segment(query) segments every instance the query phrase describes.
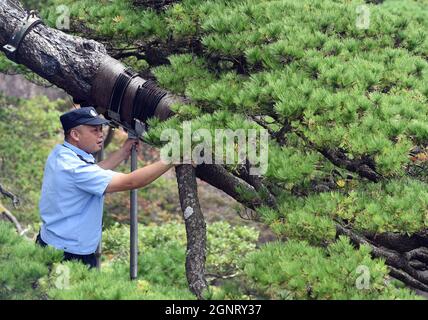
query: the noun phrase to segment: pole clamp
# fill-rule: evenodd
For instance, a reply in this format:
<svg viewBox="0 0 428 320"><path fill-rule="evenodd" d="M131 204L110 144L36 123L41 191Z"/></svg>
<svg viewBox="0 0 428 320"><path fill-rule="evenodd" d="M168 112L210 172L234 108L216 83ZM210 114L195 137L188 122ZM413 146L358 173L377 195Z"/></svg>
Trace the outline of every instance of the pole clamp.
<svg viewBox="0 0 428 320"><path fill-rule="evenodd" d="M44 22L36 15L36 11L31 10L27 15L20 28L19 31L14 34L9 41L10 42L2 47L5 52L7 57L14 62L18 62L18 58L17 54L20 46L22 42L25 37L31 30L33 28L37 25Z"/></svg>

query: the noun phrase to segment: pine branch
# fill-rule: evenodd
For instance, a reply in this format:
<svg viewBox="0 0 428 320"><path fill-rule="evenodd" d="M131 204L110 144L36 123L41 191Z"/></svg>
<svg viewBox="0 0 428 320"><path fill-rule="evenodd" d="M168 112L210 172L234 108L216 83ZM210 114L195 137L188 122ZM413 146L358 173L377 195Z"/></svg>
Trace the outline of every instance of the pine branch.
<svg viewBox="0 0 428 320"><path fill-rule="evenodd" d="M250 175L250 163L247 157L245 165L240 165L238 171L237 176L246 182L250 185L260 194L265 195L268 206L277 209L278 205L274 196L268 189L263 182L261 177L254 175Z"/></svg>
<svg viewBox="0 0 428 320"><path fill-rule="evenodd" d="M424 284L410 276L405 272L399 269L389 266L390 271L390 275L399 280L414 288L421 290L425 292L428 292L428 285Z"/></svg>
<svg viewBox="0 0 428 320"><path fill-rule="evenodd" d="M374 182L378 182L383 178L380 174L375 171L375 165L373 160L369 158L349 159L342 150L334 150L326 148L321 148L317 146L306 138L303 133L295 131L296 135L297 135L309 145L312 149L316 150L320 153L333 164L338 167L346 169L349 171L357 173L357 174Z"/></svg>
<svg viewBox="0 0 428 320"><path fill-rule="evenodd" d="M249 118L261 126L268 131L269 135L274 139L275 139L280 146L285 146L286 142L285 134L291 131L291 124L287 120L282 124L281 125L281 129L277 131L272 130L269 126L273 123L266 123L262 118L261 120L259 116L252 116ZM278 118L274 120L278 121Z"/></svg>
<svg viewBox="0 0 428 320"><path fill-rule="evenodd" d="M384 258L391 271L391 275L396 277L411 286L427 292L428 284L428 277L423 273L427 267L427 253L425 248L414 248L404 254L392 249L384 248L386 242L376 241L380 238L370 240L366 237L352 230L345 227L341 222L337 222L336 225L337 234L348 235L352 242L358 245L364 244L369 246L372 250L372 255L376 258ZM217 168L213 170L213 166L206 166L204 170L209 172L204 172L207 182L215 186L217 184L211 177L218 177L218 174L221 173L219 180L225 180L234 179L232 175L223 168L224 170ZM233 192L227 193L245 206L251 205L253 210L261 205L261 201L255 204L249 202L245 199L238 197ZM426 246L428 239L428 234L422 232L415 235L419 240L418 244ZM200 172L202 164L195 169ZM397 244L393 242L389 244L392 247ZM397 250L402 249L402 247L397 247Z"/></svg>
<svg viewBox="0 0 428 320"><path fill-rule="evenodd" d="M232 174L223 167L219 165L215 165L199 164L196 169L196 176L229 195L236 200L247 207L254 210L258 207L264 204L255 190L252 186ZM243 194L249 195L247 197ZM239 190L243 192L238 192Z"/></svg>
<svg viewBox="0 0 428 320"><path fill-rule="evenodd" d="M368 159L360 159L350 160L342 151L336 150L316 148L322 154L335 165L339 167L344 168L352 172L355 172L361 176L366 178L374 182L378 182L383 178L380 174L376 172L373 163Z"/></svg>
<svg viewBox="0 0 428 320"><path fill-rule="evenodd" d="M1 202L0 203L0 214L4 215L8 220L14 224L17 231L19 235L24 235L25 231L22 227L18 220L8 209L3 206ZM0 185L0 194L7 197L11 199L14 207L16 208L19 205L20 201L18 197L12 193L6 190Z"/></svg>
<svg viewBox="0 0 428 320"><path fill-rule="evenodd" d="M0 203L0 214L4 215L8 220L14 224L17 231L19 235L23 235L24 233L24 231L21 225L16 217Z"/></svg>
<svg viewBox="0 0 428 320"><path fill-rule="evenodd" d="M361 234L369 240L376 243L378 247L379 246L392 249L398 252L403 253L411 251L420 247L428 247L428 235L423 231L418 232L411 235L390 232L378 233L368 232L366 231Z"/></svg>
<svg viewBox="0 0 428 320"><path fill-rule="evenodd" d="M168 6L175 3L180 2L180 0L133 0L133 5L139 7L150 8L159 11L165 10Z"/></svg>
<svg viewBox="0 0 428 320"><path fill-rule="evenodd" d="M12 193L6 190L0 185L0 194L7 197L11 199L13 204L15 208L19 205L20 201L18 197Z"/></svg>
<svg viewBox="0 0 428 320"><path fill-rule="evenodd" d="M337 221L336 226L337 234L348 236L355 245L366 245L370 247L372 255L376 258L383 258L392 271L390 275L395 276L407 284L424 291L428 293L428 275L425 274L424 270L420 270L419 263L417 268L414 266L414 262L417 261L424 263L426 267L427 258L426 253L426 248L420 248L416 250L413 250L405 254L401 254L396 251L382 247L377 246L376 244L354 231L347 228L339 221Z"/></svg>

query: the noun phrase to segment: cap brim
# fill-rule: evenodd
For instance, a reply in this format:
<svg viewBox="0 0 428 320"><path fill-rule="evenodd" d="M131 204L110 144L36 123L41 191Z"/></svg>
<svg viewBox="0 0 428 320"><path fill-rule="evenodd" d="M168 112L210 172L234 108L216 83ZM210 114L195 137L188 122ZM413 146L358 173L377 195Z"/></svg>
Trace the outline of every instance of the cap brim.
<svg viewBox="0 0 428 320"><path fill-rule="evenodd" d="M101 125L110 123L110 121L106 119L100 118L93 118L86 121L81 123L81 124L88 125Z"/></svg>

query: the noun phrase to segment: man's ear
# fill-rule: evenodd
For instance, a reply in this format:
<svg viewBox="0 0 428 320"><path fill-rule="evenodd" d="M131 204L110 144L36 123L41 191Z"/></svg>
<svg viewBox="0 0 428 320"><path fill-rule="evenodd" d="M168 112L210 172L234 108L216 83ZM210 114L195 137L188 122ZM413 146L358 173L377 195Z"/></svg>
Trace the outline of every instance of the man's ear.
<svg viewBox="0 0 428 320"><path fill-rule="evenodd" d="M70 137L74 138L73 139L73 140L78 141L79 141L79 132L77 130L73 129L71 129L70 133Z"/></svg>

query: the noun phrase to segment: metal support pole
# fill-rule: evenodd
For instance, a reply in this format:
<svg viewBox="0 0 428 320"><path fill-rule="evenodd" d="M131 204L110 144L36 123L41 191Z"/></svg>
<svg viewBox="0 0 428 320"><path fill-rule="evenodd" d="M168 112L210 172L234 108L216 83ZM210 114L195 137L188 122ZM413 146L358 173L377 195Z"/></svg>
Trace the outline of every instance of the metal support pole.
<svg viewBox="0 0 428 320"><path fill-rule="evenodd" d="M137 189L130 190L130 276L131 280L135 280L137 278L138 268L138 227L137 204ZM131 151L131 171L137 170L137 152L134 144ZM131 138L137 138L129 132L128 137Z"/></svg>
<svg viewBox="0 0 428 320"><path fill-rule="evenodd" d="M101 230L101 238L95 253L96 259L96 267L99 271L101 268L101 264L102 246L102 228ZM101 150L97 152L97 162L101 162L104 158L104 144L103 142Z"/></svg>

